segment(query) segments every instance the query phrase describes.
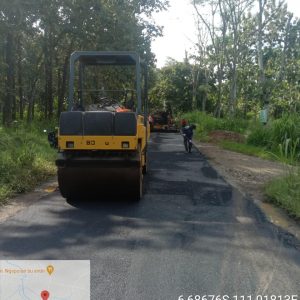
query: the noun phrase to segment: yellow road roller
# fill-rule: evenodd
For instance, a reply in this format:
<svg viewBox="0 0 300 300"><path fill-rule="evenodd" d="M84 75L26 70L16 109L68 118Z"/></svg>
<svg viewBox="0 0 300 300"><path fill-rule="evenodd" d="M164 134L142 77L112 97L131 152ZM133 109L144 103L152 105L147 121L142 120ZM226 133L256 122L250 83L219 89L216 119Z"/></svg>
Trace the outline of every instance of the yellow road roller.
<svg viewBox="0 0 300 300"><path fill-rule="evenodd" d="M147 146L150 133L147 111L147 68L136 52L129 52L75 51L70 58L70 72L68 106L68 110L61 113L58 132L58 156L56 163L58 170L58 182L60 191L63 197L68 198L81 197L92 195L100 198L105 195L119 194L137 200L141 199L143 192L143 176L147 171Z"/></svg>

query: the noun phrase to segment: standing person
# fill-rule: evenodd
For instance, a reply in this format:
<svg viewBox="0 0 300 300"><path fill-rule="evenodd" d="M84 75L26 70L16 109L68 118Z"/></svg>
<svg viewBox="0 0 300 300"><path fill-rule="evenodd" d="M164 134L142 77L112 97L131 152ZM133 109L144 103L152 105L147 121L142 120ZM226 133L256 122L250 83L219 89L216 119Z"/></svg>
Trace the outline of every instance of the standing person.
<svg viewBox="0 0 300 300"><path fill-rule="evenodd" d="M193 125L188 125L184 127L182 127L182 134L184 138L184 145L187 152L191 153L192 145L193 132L196 128L196 126L192 124Z"/></svg>

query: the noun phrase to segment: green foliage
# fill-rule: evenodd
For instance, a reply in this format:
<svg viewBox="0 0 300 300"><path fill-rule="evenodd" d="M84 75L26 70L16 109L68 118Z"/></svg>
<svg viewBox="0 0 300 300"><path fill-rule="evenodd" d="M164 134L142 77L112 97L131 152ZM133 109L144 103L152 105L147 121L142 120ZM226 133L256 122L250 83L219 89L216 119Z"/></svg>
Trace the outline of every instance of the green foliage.
<svg viewBox="0 0 300 300"><path fill-rule="evenodd" d="M247 138L247 143L250 145L256 146L267 147L272 143L271 138L272 135L271 130L269 127L259 124L255 124L252 128Z"/></svg>
<svg viewBox="0 0 300 300"><path fill-rule="evenodd" d="M272 124L272 138L274 142L278 144L282 143L286 140L289 139L293 141L300 137L300 116L297 114L284 114L282 118L273 121Z"/></svg>
<svg viewBox="0 0 300 300"><path fill-rule="evenodd" d="M206 136L210 132L214 130L223 130L232 131L240 133L244 133L248 127L248 123L245 119L231 118L216 118L212 116L199 111L195 111L189 113L183 114L181 118L186 119L190 123L197 124L197 132L199 132L201 136Z"/></svg>
<svg viewBox="0 0 300 300"><path fill-rule="evenodd" d="M300 19L291 13L281 1L265 1L265 5L262 5L260 9L253 11L253 1L246 0L241 2L236 0L216 1L197 0L193 2L196 12L198 28L198 51L194 58L203 64L209 77L209 81L213 83L215 88L208 91L208 99L213 100L213 107L207 107L207 112L217 115L221 114L242 115L246 117L248 113L262 109L265 104L269 104L271 115L276 118L280 117L284 112L300 112L300 87L299 83L300 73L300 66L299 62L300 56L300 38L298 34L300 27ZM214 27L216 18L220 19L218 27ZM210 42L205 43L206 35L210 35ZM206 11L213 11L213 14L207 14Z"/></svg>
<svg viewBox="0 0 300 300"><path fill-rule="evenodd" d="M6 128L0 127L0 202L13 195L31 190L38 183L55 174L54 160L57 152L50 148L48 143L47 136L42 129L44 124L36 124L38 123L28 126L21 124L13 128Z"/></svg>
<svg viewBox="0 0 300 300"><path fill-rule="evenodd" d="M211 130L228 130L243 133L248 133L247 144L225 141L220 142L222 148L245 154L260 157L264 159L276 160L293 165L299 161L299 138L300 134L299 130L300 116L294 115L285 115L280 119L272 121L266 126L262 125L258 123L244 120L217 119L201 112L193 112L184 114L179 117L197 125L197 136L203 140ZM293 216L300 218L300 168L296 171L290 172L288 176L271 181L266 187L266 193L271 201L287 210Z"/></svg>
<svg viewBox="0 0 300 300"><path fill-rule="evenodd" d="M231 150L268 159L275 160L294 165L300 159L300 144L299 140L300 132L300 116L294 115L285 115L280 119L270 121L268 125L263 125L260 123L237 118L216 118L204 113L195 110L194 112L186 113L180 116L179 119L185 118L190 124L197 124L196 137L206 141L210 131L219 130L231 131L247 135L246 144L237 143L225 141L221 143L221 147Z"/></svg>
<svg viewBox="0 0 300 300"><path fill-rule="evenodd" d="M281 161L290 165L296 165L299 160L299 153L298 149L299 143L299 138L297 138L294 142L292 139L288 139L284 140L284 142L278 146L279 154L278 154L280 158Z"/></svg>
<svg viewBox="0 0 300 300"><path fill-rule="evenodd" d="M279 156L281 160L288 163L293 164L299 159L300 143L299 145L300 127L300 116L293 114L285 114L282 118L275 120L271 121L268 125L255 124L250 130L250 132L247 138L247 143L250 145L265 147L265 148Z"/></svg>
<svg viewBox="0 0 300 300"><path fill-rule="evenodd" d="M56 1L45 0L41 1L27 0L17 0L15 1L1 1L0 8L0 105L2 113L0 117L5 125L10 125L13 120L26 118L31 121L42 113L44 118L51 119L53 115L58 115L64 109L67 95L69 57L72 52L76 50L121 51L136 51L149 66L154 66L154 55L151 51L151 41L162 34L162 29L153 21L152 14L168 7L168 1L164 0L126 1L79 0L73 1L68 0ZM110 76L109 80L117 80L116 76Z"/></svg>
<svg viewBox="0 0 300 300"><path fill-rule="evenodd" d="M151 104L152 102L152 108L156 108L153 104L155 104L155 101L159 100L160 106L165 107L171 106L173 111L173 112L182 111L186 111L190 109L192 105L192 97L190 85L191 85L190 78L191 74L191 70L189 65L185 63L170 61L168 65L161 69L158 73L158 78L157 83L150 92L150 98Z"/></svg>
<svg viewBox="0 0 300 300"><path fill-rule="evenodd" d="M281 206L286 210L293 216L299 219L300 217L300 173L299 169L294 172L290 172L290 174L282 178L279 178L272 181L266 186L265 191L270 200L277 205Z"/></svg>
<svg viewBox="0 0 300 300"><path fill-rule="evenodd" d="M203 101L205 100L205 105L209 107L210 102L207 96L212 87L206 81L205 74L199 65L192 65L187 60L183 62L178 62L170 58L166 65L166 66L156 72L157 79L155 85L150 91L151 108L159 108L163 107L166 108L170 107L175 115L177 112L187 112L193 108L198 109L203 105Z"/></svg>
<svg viewBox="0 0 300 300"><path fill-rule="evenodd" d="M272 160L276 160L276 156L275 156L271 153L263 148L247 144L238 143L229 141L222 141L220 144L222 148L233 151L245 154L247 155L259 157L265 159Z"/></svg>

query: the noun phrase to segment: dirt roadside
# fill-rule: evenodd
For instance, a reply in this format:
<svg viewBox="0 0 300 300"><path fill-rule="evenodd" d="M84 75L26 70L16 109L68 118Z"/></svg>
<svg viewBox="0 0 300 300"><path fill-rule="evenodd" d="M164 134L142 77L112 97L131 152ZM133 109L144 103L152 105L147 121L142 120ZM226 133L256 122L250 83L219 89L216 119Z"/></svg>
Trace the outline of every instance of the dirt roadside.
<svg viewBox="0 0 300 300"><path fill-rule="evenodd" d="M33 191L25 194L21 194L11 199L10 199L8 203L1 206L0 207L0 224L4 222L9 218L38 201L42 198L55 191L58 189L57 183L57 179L54 177L45 182L40 185Z"/></svg>
<svg viewBox="0 0 300 300"><path fill-rule="evenodd" d="M205 155L211 164L230 184L238 189L246 196L250 196L262 210L270 221L286 230L294 235L295 237L300 238L300 225L295 221L289 217L285 211L267 202L266 196L264 194L264 187L267 182L276 177L283 175L287 172L287 167L280 163L266 160L256 157L242 154L226 150L221 148L215 144L207 143L195 143L201 153Z"/></svg>

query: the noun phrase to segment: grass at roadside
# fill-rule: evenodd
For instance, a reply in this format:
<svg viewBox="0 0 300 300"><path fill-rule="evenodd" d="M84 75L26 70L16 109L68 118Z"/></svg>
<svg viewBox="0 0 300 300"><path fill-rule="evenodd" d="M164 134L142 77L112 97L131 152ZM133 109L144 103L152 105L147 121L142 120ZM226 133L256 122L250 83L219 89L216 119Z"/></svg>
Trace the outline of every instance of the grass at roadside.
<svg viewBox="0 0 300 300"><path fill-rule="evenodd" d="M42 130L44 124L35 124L33 125L19 125L13 128L4 128L0 127L0 203L4 203L6 199L16 194L26 192L31 190L39 183L54 175L55 173L55 169L54 160L57 152L49 147L46 134Z"/></svg>
<svg viewBox="0 0 300 300"><path fill-rule="evenodd" d="M295 169L297 167L291 167L290 165L286 165L287 170L289 170L285 176L275 179L268 183L265 188L265 193L270 202L274 203L277 206L279 206L286 210L290 215L300 220L300 168L296 172ZM222 141L219 145L223 148L229 150L237 152L270 160L276 160L282 163L291 163L279 154L276 155L260 147L244 144L227 141Z"/></svg>
<svg viewBox="0 0 300 300"><path fill-rule="evenodd" d="M186 113L179 118L187 119L189 123L197 125L196 133L198 137L202 138L202 140L207 138L208 133L214 130L226 130L240 133L244 133L248 126L248 121L243 119L233 118L214 118L213 116L197 111Z"/></svg>
<svg viewBox="0 0 300 300"><path fill-rule="evenodd" d="M233 132L244 136L246 143L240 146L236 145L226 145L223 147L230 147L230 150L236 151L269 159L272 159L272 154L268 155L267 153L273 153L274 160L280 160L290 164L296 161L300 161L299 152L300 154L300 118L298 114L286 114L278 119L270 119L267 125L262 125L256 120L249 120L238 118L216 118L211 115L198 111L194 111L181 115L180 119L184 118L190 122L196 124L197 126L195 137L203 141L209 140L210 135L212 132L217 130Z"/></svg>
<svg viewBox="0 0 300 300"><path fill-rule="evenodd" d="M276 179L272 181L266 186L265 190L266 194L270 200L270 201L283 208L292 216L300 220L300 172L299 168L297 172L292 172L286 176L281 178Z"/></svg>
<svg viewBox="0 0 300 300"><path fill-rule="evenodd" d="M279 157L266 150L263 148L246 144L228 141L222 141L219 145L224 149L241 153L248 155L259 157L264 159L273 160L278 160L280 161Z"/></svg>
<svg viewBox="0 0 300 300"><path fill-rule="evenodd" d="M296 166L298 163L298 161L292 158L288 155L286 155L280 152L280 147L276 152L275 148L274 150L268 150L263 147L255 146L243 143L239 143L230 141L222 140L219 144L222 148L228 150L248 155L253 156L254 156L273 161L277 161L290 166Z"/></svg>
<svg viewBox="0 0 300 300"><path fill-rule="evenodd" d="M254 120L244 120L237 118L224 118L218 119L200 112L194 111L181 116L191 123L197 124L197 130L195 135L195 139L206 142L210 140L212 132L217 130L226 131L242 134L245 138L245 143L238 143L231 140L224 135L224 139L217 140L221 148L274 161L278 161L287 165L287 169L294 170L286 175L272 181L265 187L265 192L268 197L274 204L283 208L291 215L300 220L300 170L294 171L300 160L300 118L298 114L287 114L278 119L270 119L267 125L265 126Z"/></svg>

